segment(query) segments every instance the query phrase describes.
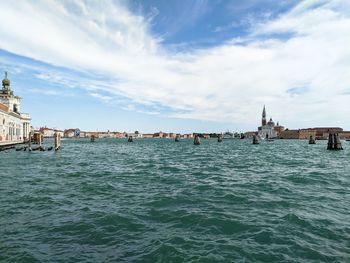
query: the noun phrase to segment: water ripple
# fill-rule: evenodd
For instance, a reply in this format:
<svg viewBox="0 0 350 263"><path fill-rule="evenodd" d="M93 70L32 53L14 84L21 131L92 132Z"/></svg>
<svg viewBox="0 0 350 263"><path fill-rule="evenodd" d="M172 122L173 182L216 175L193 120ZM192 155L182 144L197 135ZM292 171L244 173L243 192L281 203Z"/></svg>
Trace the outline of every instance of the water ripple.
<svg viewBox="0 0 350 263"><path fill-rule="evenodd" d="M194 146L191 140L181 140L180 144L169 140L136 140L130 145L125 140L99 139L94 143L82 140L63 140L62 152L23 152L9 151L1 153L0 166L0 262L7 262L340 262L350 262L350 161L350 143L344 142L345 151L335 152L326 151L326 141L320 141L311 147L306 141L292 141L282 140L253 146L249 140L228 140L219 144L214 140L203 140L201 146Z"/></svg>

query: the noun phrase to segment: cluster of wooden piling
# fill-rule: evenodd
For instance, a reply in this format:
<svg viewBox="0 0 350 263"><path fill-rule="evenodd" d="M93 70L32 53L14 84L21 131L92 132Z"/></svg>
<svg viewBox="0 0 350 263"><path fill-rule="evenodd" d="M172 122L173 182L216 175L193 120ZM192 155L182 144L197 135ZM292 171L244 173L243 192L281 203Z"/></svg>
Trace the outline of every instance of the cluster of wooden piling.
<svg viewBox="0 0 350 263"><path fill-rule="evenodd" d="M16 151L49 151L53 150L58 151L61 147L61 137L59 133L55 133L54 136L54 146L52 146L45 148L42 144L43 135L39 133L34 133L33 135L31 131L29 134L28 145L20 147L15 148L15 146L4 147L0 150L16 149ZM32 147L32 143L39 146L36 147Z"/></svg>
<svg viewBox="0 0 350 263"><path fill-rule="evenodd" d="M343 150L340 139L339 134L335 133L330 133L329 136L327 150Z"/></svg>

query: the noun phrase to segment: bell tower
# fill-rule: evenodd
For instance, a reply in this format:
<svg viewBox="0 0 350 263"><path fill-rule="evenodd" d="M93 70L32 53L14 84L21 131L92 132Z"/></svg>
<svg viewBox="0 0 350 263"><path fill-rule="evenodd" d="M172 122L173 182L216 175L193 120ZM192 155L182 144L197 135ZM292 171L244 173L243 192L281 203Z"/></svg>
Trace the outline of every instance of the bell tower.
<svg viewBox="0 0 350 263"><path fill-rule="evenodd" d="M10 80L8 79L8 75L6 71L5 70L5 75L3 80L2 81L2 88L0 91L0 103L4 104L5 105L10 109L8 110L16 113L20 113L20 97L16 96L14 96L13 92L10 87Z"/></svg>

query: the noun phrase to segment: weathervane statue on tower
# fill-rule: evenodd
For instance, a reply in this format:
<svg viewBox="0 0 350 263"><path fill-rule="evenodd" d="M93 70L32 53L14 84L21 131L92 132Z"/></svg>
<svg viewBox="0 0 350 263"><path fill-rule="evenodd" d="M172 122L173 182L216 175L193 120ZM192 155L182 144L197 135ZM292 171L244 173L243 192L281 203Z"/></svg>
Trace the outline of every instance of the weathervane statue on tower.
<svg viewBox="0 0 350 263"><path fill-rule="evenodd" d="M4 79L2 81L3 89L7 90L8 89L9 89L10 84L10 80L7 78L8 74L6 70L4 73Z"/></svg>

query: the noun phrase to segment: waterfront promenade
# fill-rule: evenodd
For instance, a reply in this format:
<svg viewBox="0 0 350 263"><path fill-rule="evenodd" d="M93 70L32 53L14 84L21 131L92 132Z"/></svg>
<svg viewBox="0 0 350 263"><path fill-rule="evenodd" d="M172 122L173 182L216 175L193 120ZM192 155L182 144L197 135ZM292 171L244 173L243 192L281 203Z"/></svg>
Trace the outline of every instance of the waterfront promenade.
<svg viewBox="0 0 350 263"><path fill-rule="evenodd" d="M4 147L16 145L21 144L27 143L25 141L21 140L19 141L14 141L4 142L0 142L0 147Z"/></svg>

